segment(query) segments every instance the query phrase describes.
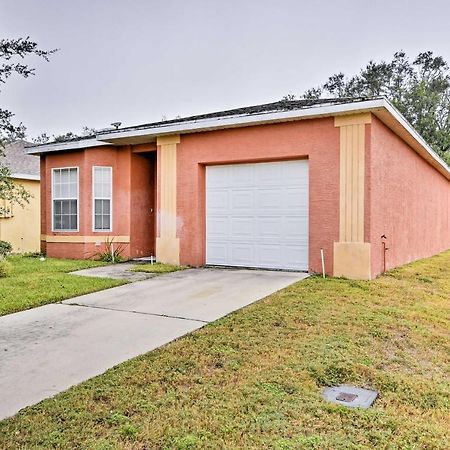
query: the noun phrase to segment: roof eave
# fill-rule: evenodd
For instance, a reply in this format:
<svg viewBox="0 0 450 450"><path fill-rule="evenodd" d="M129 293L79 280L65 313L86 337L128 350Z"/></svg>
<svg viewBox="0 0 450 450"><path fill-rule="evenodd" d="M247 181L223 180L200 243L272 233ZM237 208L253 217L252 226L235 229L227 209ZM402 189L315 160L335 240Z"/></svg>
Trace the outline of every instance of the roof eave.
<svg viewBox="0 0 450 450"><path fill-rule="evenodd" d="M397 109L384 97L370 100L352 103L316 105L308 108L286 111L279 111L268 113L209 118L195 121L172 123L165 125L137 129L112 131L98 134L95 139L87 139L59 143L47 144L29 148L29 154L35 154L82 149L90 147L113 145L133 144L156 141L156 137L173 134L184 134L238 127L244 127L256 125L343 115L367 112L371 112L398 135L450 181L450 168L432 149L420 135L407 121Z"/></svg>
<svg viewBox="0 0 450 450"><path fill-rule="evenodd" d="M116 131L98 134L96 139L113 144L134 143L153 140L158 136L174 134L183 134L237 127L241 127L281 122L356 113L371 111L384 106L384 99L376 99L367 101L354 103L318 105L307 108L295 110L256 114L225 117L219 117L207 119L203 119L196 121L173 123L156 127L141 128L136 130Z"/></svg>
<svg viewBox="0 0 450 450"><path fill-rule="evenodd" d="M90 139L85 139L75 140L63 142L52 143L35 146L31 146L27 147L27 153L33 155L39 155L43 153L55 152L73 150L80 150L86 148L107 145L111 145L107 143L100 141L95 138Z"/></svg>

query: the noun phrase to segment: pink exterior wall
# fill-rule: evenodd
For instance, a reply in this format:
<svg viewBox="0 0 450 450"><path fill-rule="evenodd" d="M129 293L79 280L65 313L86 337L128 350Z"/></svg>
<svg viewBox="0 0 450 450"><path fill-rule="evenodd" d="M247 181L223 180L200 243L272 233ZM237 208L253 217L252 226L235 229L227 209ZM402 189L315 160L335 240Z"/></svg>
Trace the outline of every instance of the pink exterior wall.
<svg viewBox="0 0 450 450"><path fill-rule="evenodd" d="M450 248L450 182L389 129L373 115L366 168L368 188L369 228L369 239L372 244L371 253L372 272L373 278L383 271L383 255L381 235L386 234L387 240L386 265L388 269L422 258L433 255Z"/></svg>
<svg viewBox="0 0 450 450"><path fill-rule="evenodd" d="M205 262L205 166L215 164L282 160L308 158L309 162L310 194L309 249L310 271L321 272L320 248L324 247L327 273L332 274L333 242L339 239L339 129L334 127L334 118L324 118L257 126L183 135L177 151L177 204L178 236L180 240L180 264L203 265Z"/></svg>
<svg viewBox="0 0 450 450"><path fill-rule="evenodd" d="M142 256L146 251L150 253L154 251L154 233L149 221L147 205L152 205L154 196L154 170L152 161L141 154L132 152L132 147L128 146L115 147L111 146L101 146L78 151L51 153L41 158L41 166L43 183L41 183L42 205L42 234L50 236L128 236L135 238L135 245L126 244L123 253L124 258ZM52 232L51 177L51 169L65 167L79 167L79 232ZM113 171L112 232L98 231L93 231L92 214L92 166L111 166ZM80 258L92 258L99 252L104 250L103 239L100 238L101 246L97 246L93 243L61 243L43 242L42 249L51 257ZM143 197L143 188L149 189L148 194L149 198L148 203ZM132 195L131 191L131 183L136 190Z"/></svg>

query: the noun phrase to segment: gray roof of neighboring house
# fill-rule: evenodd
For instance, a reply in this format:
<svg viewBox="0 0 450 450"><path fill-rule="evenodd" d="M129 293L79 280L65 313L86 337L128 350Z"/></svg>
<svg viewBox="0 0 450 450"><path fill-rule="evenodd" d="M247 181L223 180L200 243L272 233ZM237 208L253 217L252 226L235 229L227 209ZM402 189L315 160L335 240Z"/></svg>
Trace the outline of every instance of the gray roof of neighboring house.
<svg viewBox="0 0 450 450"><path fill-rule="evenodd" d="M14 178L20 178L39 179L40 171L40 161L39 157L28 154L26 147L32 144L22 140L18 140L12 143L7 144L3 150L4 155L0 155L0 165L6 166L10 169L11 173Z"/></svg>

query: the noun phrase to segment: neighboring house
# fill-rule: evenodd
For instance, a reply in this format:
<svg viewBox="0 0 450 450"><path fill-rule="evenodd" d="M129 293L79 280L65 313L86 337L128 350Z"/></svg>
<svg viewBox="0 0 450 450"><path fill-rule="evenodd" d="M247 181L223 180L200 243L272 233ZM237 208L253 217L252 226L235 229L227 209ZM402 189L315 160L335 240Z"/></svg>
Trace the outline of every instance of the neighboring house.
<svg viewBox="0 0 450 450"><path fill-rule="evenodd" d="M385 98L286 101L107 131L92 137L34 147L30 152L41 155L42 223L42 246L50 257L88 258L104 247L103 242L110 237L125 246L124 257L156 255L157 260L176 264L233 266L301 270L320 273L322 269L321 252L323 248L325 269L328 274L358 279L372 279L382 271L450 248L450 169Z"/></svg>
<svg viewBox="0 0 450 450"><path fill-rule="evenodd" d="M0 216L0 240L8 241L12 244L13 252L19 253L28 252L36 252L40 250L40 181L39 158L28 154L25 147L30 144L22 140L19 140L5 146L4 152L4 156L0 156L0 165L9 167L14 182L23 185L27 191L31 194L31 198L23 207L17 204L11 205L4 200L0 200L4 206L8 207L9 212Z"/></svg>

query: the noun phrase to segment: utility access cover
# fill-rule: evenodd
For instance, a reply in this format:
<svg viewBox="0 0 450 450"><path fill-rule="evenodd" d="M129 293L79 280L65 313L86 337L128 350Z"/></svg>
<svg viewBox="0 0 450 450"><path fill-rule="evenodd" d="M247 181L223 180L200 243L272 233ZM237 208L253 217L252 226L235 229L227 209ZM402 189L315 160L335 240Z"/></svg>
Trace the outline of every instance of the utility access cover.
<svg viewBox="0 0 450 450"><path fill-rule="evenodd" d="M373 404L378 395L378 392L373 390L364 389L346 385L340 385L333 387L328 387L324 389L322 394L324 399L331 402L342 405L342 406L368 408Z"/></svg>

